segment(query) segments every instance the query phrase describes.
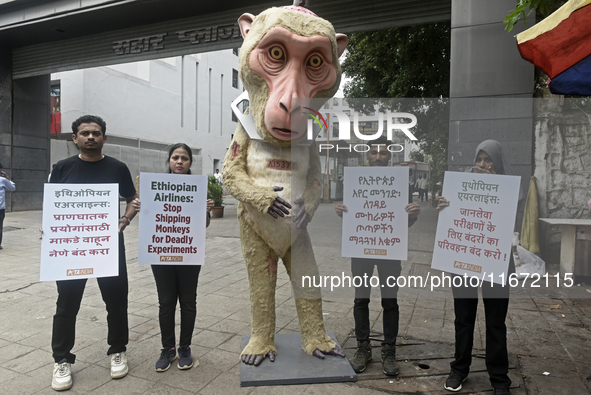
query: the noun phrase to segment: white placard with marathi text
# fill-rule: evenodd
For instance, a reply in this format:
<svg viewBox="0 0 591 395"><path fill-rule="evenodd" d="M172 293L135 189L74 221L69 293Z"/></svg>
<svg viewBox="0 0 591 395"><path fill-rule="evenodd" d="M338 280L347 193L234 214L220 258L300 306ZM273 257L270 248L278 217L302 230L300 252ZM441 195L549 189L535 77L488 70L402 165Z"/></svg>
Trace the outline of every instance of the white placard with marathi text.
<svg viewBox="0 0 591 395"><path fill-rule="evenodd" d="M348 257L382 259L393 259L406 260L408 251L408 214L404 209L408 203L409 167L345 167L343 184L344 192L343 202L348 211L343 213L342 248L342 257Z"/></svg>
<svg viewBox="0 0 591 395"><path fill-rule="evenodd" d="M516 176L453 172L445 172L442 195L450 202L449 207L440 210L432 262L432 268L456 274L470 276L500 284L506 282L520 188L520 177Z"/></svg>
<svg viewBox="0 0 591 395"><path fill-rule="evenodd" d="M43 204L43 234L41 250L40 281L52 281L117 276L118 272L119 245L118 238L118 221L119 199L118 184L45 184Z"/></svg>
<svg viewBox="0 0 591 395"><path fill-rule="evenodd" d="M140 225L138 247L138 264L146 264L203 265L205 256L206 207L207 191L207 176L199 175L186 175L155 173L140 173L140 191L141 209L139 215Z"/></svg>

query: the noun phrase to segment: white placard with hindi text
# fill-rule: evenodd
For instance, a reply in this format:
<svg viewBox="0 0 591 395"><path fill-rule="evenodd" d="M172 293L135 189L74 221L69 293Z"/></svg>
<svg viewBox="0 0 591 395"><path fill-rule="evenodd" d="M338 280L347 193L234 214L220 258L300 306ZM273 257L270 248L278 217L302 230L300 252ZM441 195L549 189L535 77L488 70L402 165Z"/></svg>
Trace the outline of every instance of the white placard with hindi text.
<svg viewBox="0 0 591 395"><path fill-rule="evenodd" d="M506 281L509 262L520 188L520 177L516 176L453 172L445 172L442 195L450 202L449 207L440 210L432 262L432 268L456 274L471 276L503 285Z"/></svg>
<svg viewBox="0 0 591 395"><path fill-rule="evenodd" d="M205 256L206 207L207 191L207 176L199 175L182 175L155 173L140 173L140 191L141 209L139 215L140 224L138 246L138 264L146 264L203 265Z"/></svg>
<svg viewBox="0 0 591 395"><path fill-rule="evenodd" d="M42 229L43 233L41 250L40 281L52 281L117 276L118 272L119 247L118 234L118 219L119 201L118 184L45 184L44 189Z"/></svg>
<svg viewBox="0 0 591 395"><path fill-rule="evenodd" d="M407 260L408 245L408 214L404 209L408 203L409 167L345 167L343 185L344 190L343 202L348 211L343 213L342 248L342 257L348 257L382 259L392 259Z"/></svg>

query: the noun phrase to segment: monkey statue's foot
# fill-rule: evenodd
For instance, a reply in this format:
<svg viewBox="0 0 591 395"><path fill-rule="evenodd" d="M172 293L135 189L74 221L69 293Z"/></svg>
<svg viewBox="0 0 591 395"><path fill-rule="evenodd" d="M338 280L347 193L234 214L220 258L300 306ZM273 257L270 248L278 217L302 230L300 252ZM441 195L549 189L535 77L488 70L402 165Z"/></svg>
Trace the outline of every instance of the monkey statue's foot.
<svg viewBox="0 0 591 395"><path fill-rule="evenodd" d="M274 362L275 358L275 353L271 351L271 352L268 353L264 355L260 354L244 354L241 358L243 363L256 366L260 365L263 360L267 357L268 357L271 362Z"/></svg>
<svg viewBox="0 0 591 395"><path fill-rule="evenodd" d="M334 347L334 348L327 352L322 352L318 349L315 349L312 354L314 356L321 359L324 359L325 355L331 355L338 356L343 358L345 357L345 353L343 349L342 349L338 346Z"/></svg>

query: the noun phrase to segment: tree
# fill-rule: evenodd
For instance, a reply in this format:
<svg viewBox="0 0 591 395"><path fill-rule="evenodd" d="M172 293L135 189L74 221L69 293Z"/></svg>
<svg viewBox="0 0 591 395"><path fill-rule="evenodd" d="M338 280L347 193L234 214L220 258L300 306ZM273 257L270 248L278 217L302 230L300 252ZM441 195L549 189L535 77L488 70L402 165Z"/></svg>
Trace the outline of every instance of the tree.
<svg viewBox="0 0 591 395"><path fill-rule="evenodd" d="M416 115L418 119L417 127L413 128L413 133L417 138L421 152L430 159L431 170L430 189L434 190L435 184L442 181L443 173L447 167L447 152L449 128L449 110L447 105L449 93L450 63L450 22L412 26L376 31L356 33L352 34L347 48L348 54L342 66L345 74L353 80L345 86L345 96L353 98L414 98L420 100L406 101L393 101L391 105L395 110L400 110L402 106L407 106L406 110ZM350 101L352 107L357 111L368 113L374 109Z"/></svg>
<svg viewBox="0 0 591 395"><path fill-rule="evenodd" d="M424 154L419 151L413 151L410 153L410 157L411 161L419 162L423 162L425 161L425 157Z"/></svg>
<svg viewBox="0 0 591 395"><path fill-rule="evenodd" d="M450 26L449 22L425 25L411 26L378 31L364 32L352 34L347 48L348 54L342 66L345 74L353 79L345 88L345 96L363 98L388 97L424 98L429 97L449 97L449 72Z"/></svg>
<svg viewBox="0 0 591 395"><path fill-rule="evenodd" d="M511 31L514 25L523 17L524 24L527 24L527 18L532 12L536 11L536 19L539 21L550 15L568 1L566 0L517 0L516 8L505 17L504 22L507 24L505 28L507 31ZM530 10L526 13L527 8Z"/></svg>

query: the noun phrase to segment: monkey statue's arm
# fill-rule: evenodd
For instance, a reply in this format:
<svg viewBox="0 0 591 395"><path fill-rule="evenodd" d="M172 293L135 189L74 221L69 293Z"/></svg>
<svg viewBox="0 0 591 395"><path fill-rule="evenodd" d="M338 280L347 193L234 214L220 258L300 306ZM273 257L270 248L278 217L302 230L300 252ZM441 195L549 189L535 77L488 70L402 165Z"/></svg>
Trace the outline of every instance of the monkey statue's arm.
<svg viewBox="0 0 591 395"><path fill-rule="evenodd" d="M294 217L293 222L295 222L297 228L305 228L308 222L310 222L315 212L319 205L321 193L322 179L320 158L317 149L315 142L310 145L310 154L309 152L310 162L307 177L306 187L302 196L294 201L294 203L301 205L299 210Z"/></svg>
<svg viewBox="0 0 591 395"><path fill-rule="evenodd" d="M239 201L253 205L256 209L264 213L266 212L276 218L290 212L286 209L291 209L291 205L279 197L276 192L283 189L279 187L263 187L255 185L247 173L246 168L246 157L249 147L250 139L240 124L236 131L231 145L225 157L222 172L225 187Z"/></svg>

